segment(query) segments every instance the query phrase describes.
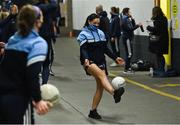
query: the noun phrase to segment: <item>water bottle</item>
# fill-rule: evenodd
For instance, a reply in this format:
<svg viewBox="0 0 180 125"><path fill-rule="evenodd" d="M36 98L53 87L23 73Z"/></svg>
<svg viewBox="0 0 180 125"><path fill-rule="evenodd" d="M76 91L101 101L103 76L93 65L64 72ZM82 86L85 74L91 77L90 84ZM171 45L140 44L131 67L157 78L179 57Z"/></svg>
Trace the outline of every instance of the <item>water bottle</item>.
<svg viewBox="0 0 180 125"><path fill-rule="evenodd" d="M143 24L142 26L141 24L140 28L143 33L144 31Z"/></svg>
<svg viewBox="0 0 180 125"><path fill-rule="evenodd" d="M150 76L153 77L153 69L154 68L150 67Z"/></svg>

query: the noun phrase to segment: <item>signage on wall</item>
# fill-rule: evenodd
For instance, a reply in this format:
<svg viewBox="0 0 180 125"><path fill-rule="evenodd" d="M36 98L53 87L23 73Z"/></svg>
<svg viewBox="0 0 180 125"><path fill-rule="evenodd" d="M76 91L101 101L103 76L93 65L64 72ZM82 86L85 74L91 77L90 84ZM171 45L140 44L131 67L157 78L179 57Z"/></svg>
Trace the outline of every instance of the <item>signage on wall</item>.
<svg viewBox="0 0 180 125"><path fill-rule="evenodd" d="M176 18L178 14L178 4L177 0L174 0L173 3L172 8L173 16Z"/></svg>
<svg viewBox="0 0 180 125"><path fill-rule="evenodd" d="M177 30L178 30L179 26L178 12L178 1L177 0L173 0L172 7L172 13L174 20L174 29Z"/></svg>

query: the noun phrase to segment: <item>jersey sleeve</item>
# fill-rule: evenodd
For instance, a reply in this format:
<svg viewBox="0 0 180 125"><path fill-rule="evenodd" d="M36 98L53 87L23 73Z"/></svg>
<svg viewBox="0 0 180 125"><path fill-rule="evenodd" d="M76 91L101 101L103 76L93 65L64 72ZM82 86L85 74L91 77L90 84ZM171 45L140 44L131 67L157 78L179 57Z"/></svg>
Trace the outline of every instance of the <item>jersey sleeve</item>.
<svg viewBox="0 0 180 125"><path fill-rule="evenodd" d="M81 46L85 43L87 42L87 38L86 37L83 33L82 31L78 36L77 38L77 42L78 41L80 46Z"/></svg>
<svg viewBox="0 0 180 125"><path fill-rule="evenodd" d="M40 39L38 39L32 46L31 50L28 55L27 67L28 66L29 66L35 63L44 61L46 59L47 51L47 47L48 47L46 42L44 40Z"/></svg>

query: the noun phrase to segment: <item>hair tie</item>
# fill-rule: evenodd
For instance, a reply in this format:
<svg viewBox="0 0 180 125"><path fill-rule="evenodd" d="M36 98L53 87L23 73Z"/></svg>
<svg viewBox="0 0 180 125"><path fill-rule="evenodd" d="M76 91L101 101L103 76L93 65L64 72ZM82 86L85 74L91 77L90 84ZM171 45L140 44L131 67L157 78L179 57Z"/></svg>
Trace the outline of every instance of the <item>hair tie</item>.
<svg viewBox="0 0 180 125"><path fill-rule="evenodd" d="M40 17L40 15L41 11L40 11L39 7L35 6L33 6L33 8L35 11L35 13L36 19Z"/></svg>

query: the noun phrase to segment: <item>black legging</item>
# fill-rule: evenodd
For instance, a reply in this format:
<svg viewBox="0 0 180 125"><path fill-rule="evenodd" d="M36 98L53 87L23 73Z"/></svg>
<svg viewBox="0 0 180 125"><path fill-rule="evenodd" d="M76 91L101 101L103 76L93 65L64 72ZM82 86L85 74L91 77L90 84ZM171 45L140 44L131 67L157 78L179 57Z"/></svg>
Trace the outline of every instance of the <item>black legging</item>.
<svg viewBox="0 0 180 125"><path fill-rule="evenodd" d="M164 54L156 54L157 62L157 68L155 68L159 71L160 71L164 72L165 70L165 59L163 55Z"/></svg>
<svg viewBox="0 0 180 125"><path fill-rule="evenodd" d="M23 118L25 113L28 106L29 98L24 96L18 95L0 95L0 124L23 124Z"/></svg>
<svg viewBox="0 0 180 125"><path fill-rule="evenodd" d="M46 59L43 65L42 78L42 84L47 84L47 83L49 79L50 66L52 59L52 54L51 56L53 49L52 51L53 47L52 49L52 44L51 37L49 36L44 36L42 37L46 40L48 47L48 52L46 58Z"/></svg>

